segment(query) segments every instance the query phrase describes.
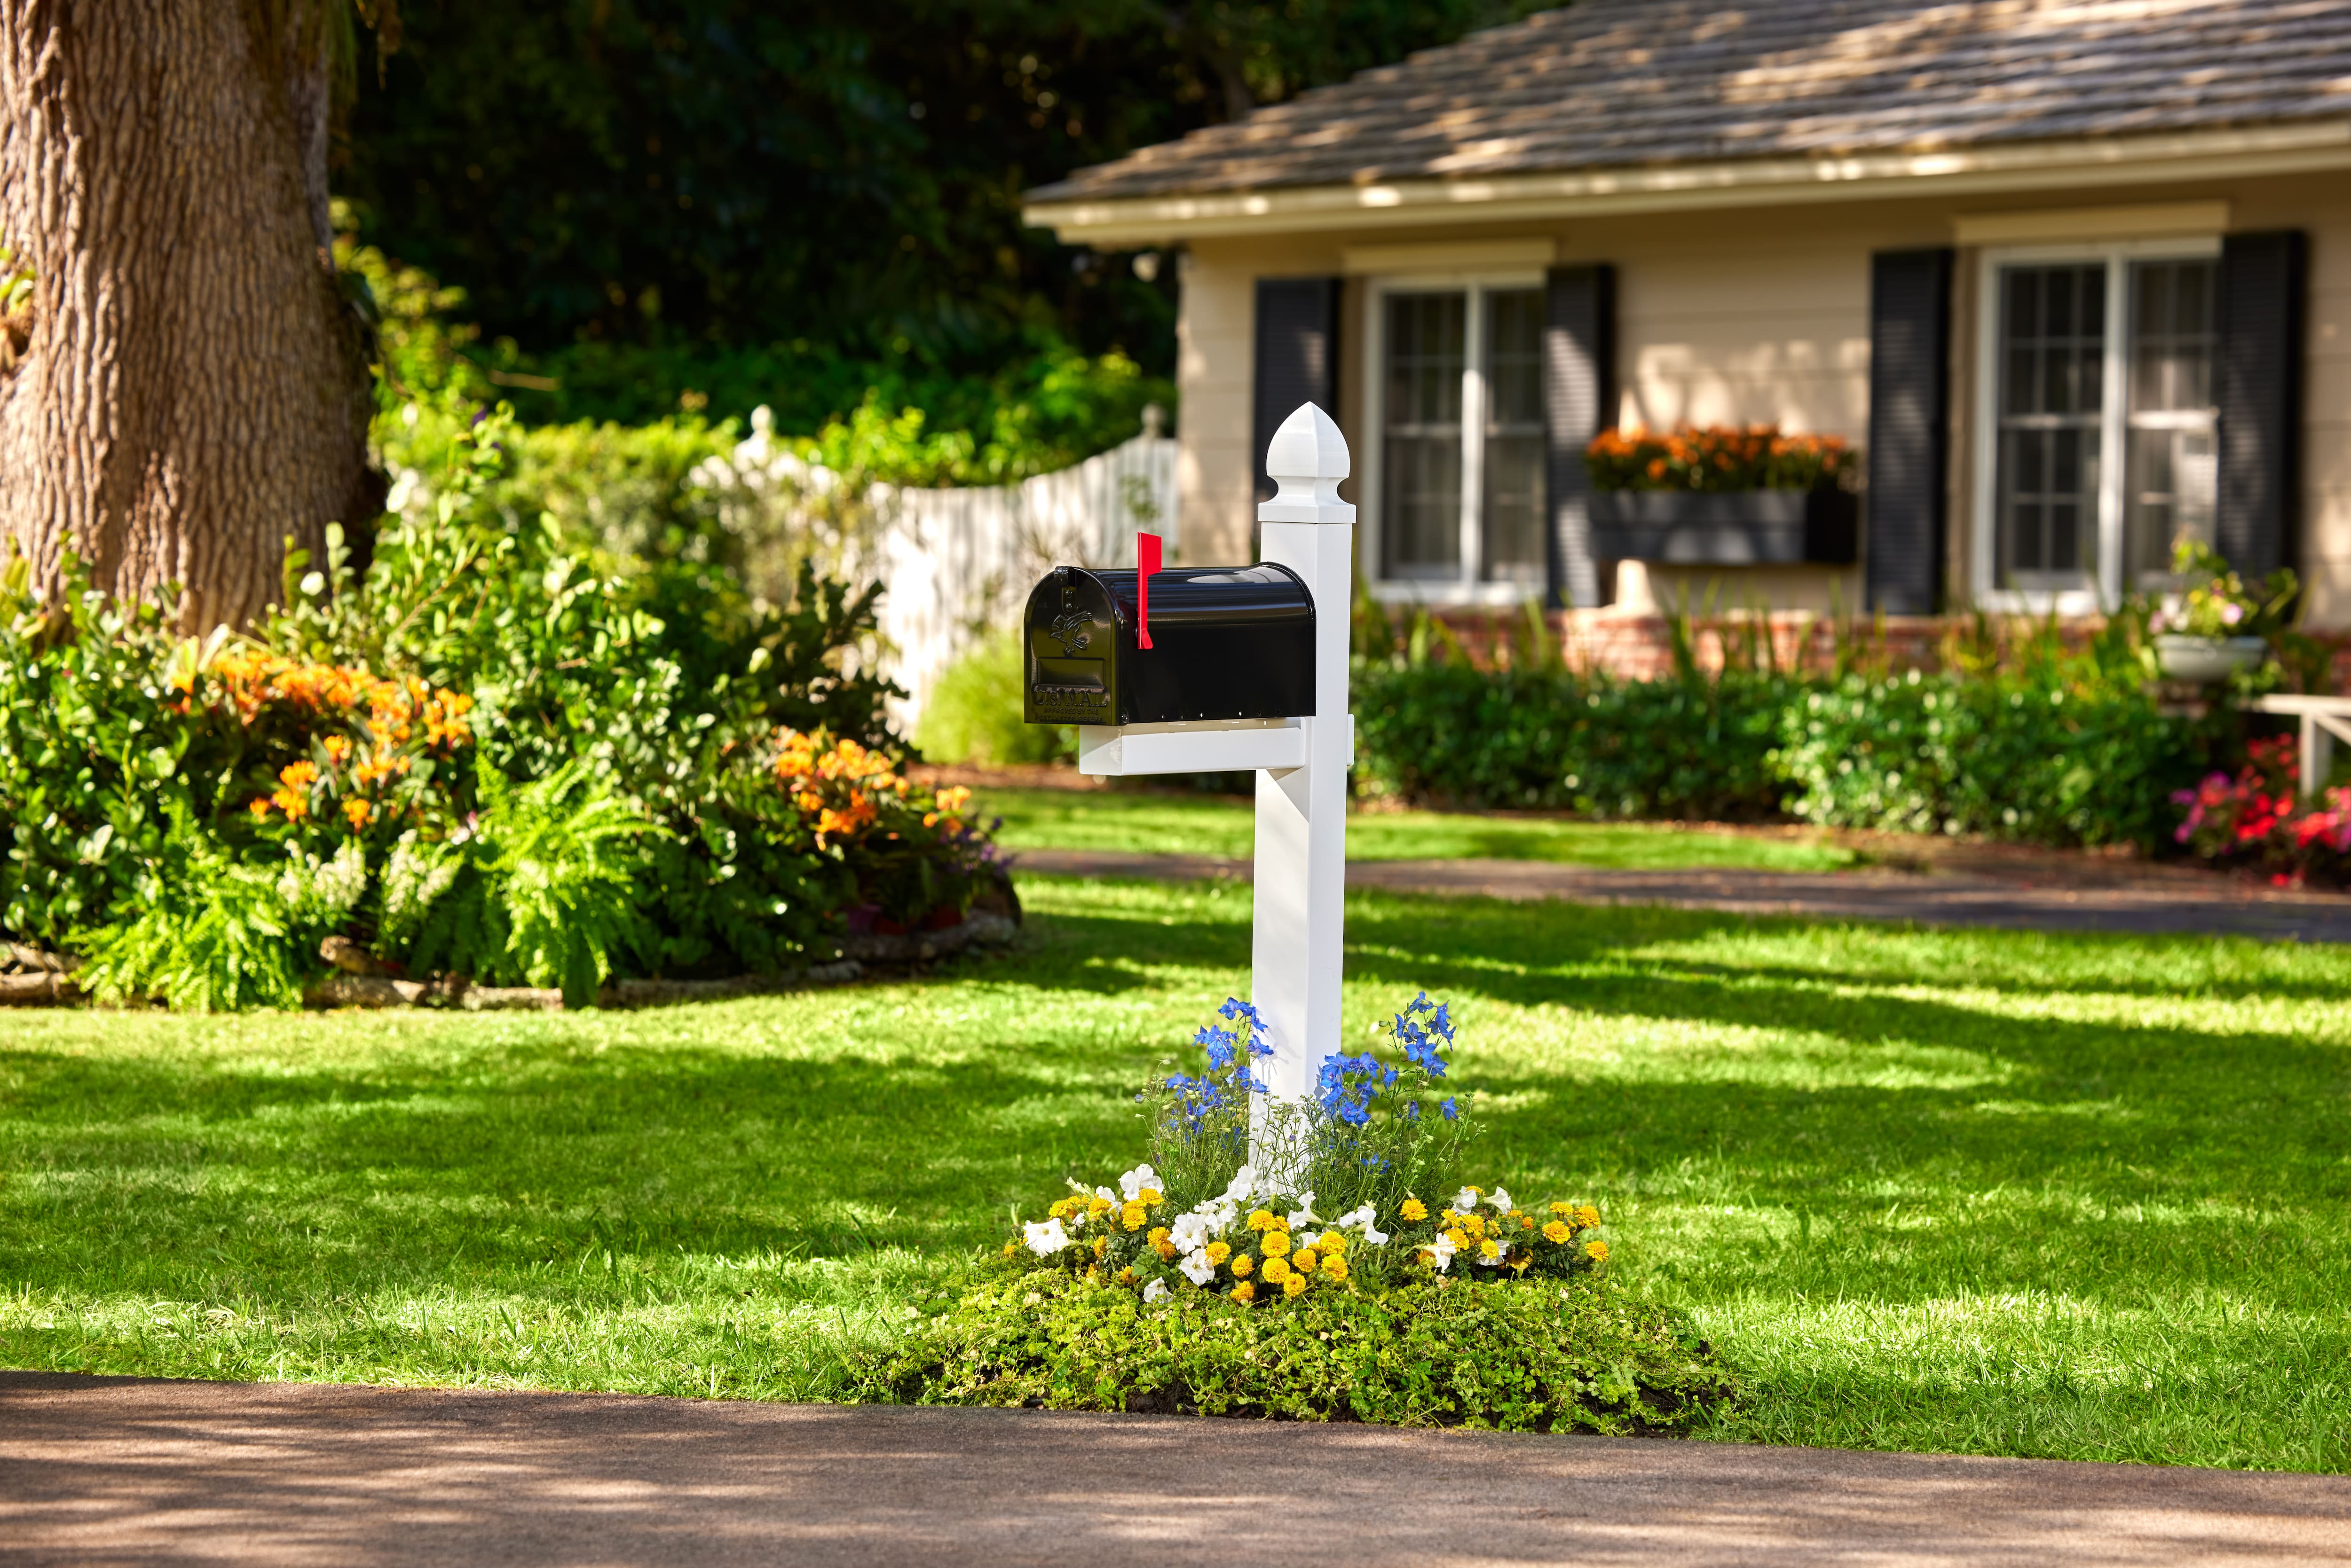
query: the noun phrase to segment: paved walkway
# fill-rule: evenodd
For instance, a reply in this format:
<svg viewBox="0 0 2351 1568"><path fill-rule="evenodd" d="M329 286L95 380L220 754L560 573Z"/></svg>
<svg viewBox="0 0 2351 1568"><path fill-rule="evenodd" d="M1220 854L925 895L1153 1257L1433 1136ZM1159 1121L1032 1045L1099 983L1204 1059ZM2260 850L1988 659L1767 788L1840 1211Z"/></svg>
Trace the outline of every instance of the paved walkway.
<svg viewBox="0 0 2351 1568"><path fill-rule="evenodd" d="M1350 887L1517 899L1561 899L1578 903L1652 904L1744 915L1782 915L2048 930L2232 935L2319 943L2351 943L2351 895L2262 890L2205 875L2157 877L2100 885L2043 885L2029 880L1966 873L1872 871L1808 873L1718 868L1638 872L1497 859L1349 862ZM1031 849L1019 853L1016 866L1040 873L1171 880L1250 876L1249 861L1211 856Z"/></svg>
<svg viewBox="0 0 2351 1568"><path fill-rule="evenodd" d="M1341 1564L1665 1563L1979 1565L2061 1563L2107 1565L2351 1563L2351 1479L1718 1445L1006 1411L862 1408L297 1385L204 1384L0 1374L0 1562L32 1564Z"/></svg>

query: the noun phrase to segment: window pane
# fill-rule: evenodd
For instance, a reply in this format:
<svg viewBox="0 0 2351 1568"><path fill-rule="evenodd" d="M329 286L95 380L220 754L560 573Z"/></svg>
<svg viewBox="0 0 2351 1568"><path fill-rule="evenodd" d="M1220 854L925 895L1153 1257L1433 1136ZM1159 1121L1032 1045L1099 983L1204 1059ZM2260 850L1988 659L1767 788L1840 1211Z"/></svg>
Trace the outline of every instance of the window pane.
<svg viewBox="0 0 2351 1568"><path fill-rule="evenodd" d="M1489 291L1486 296L1485 373L1489 393L1482 471L1483 575L1488 580L1512 581L1537 588L1544 580L1543 516L1545 439L1541 380L1542 291L1535 289Z"/></svg>
<svg viewBox="0 0 2351 1568"><path fill-rule="evenodd" d="M2158 591L2169 585L2173 547L2182 538L2211 539L2217 476L2214 410L2211 402L2217 268L2210 259L2142 261L2130 267L2133 330L2128 346L2131 397L2125 452L2125 539L2126 587Z"/></svg>
<svg viewBox="0 0 2351 1568"><path fill-rule="evenodd" d="M2007 267L2001 272L1999 430L1995 510L2001 585L2043 589L2085 587L2095 568L2105 344L2106 273L2104 264Z"/></svg>
<svg viewBox="0 0 2351 1568"><path fill-rule="evenodd" d="M1466 365L1467 297L1459 292L1386 296L1382 520L1383 575L1392 579L1450 580L1459 574L1462 457L1461 394Z"/></svg>

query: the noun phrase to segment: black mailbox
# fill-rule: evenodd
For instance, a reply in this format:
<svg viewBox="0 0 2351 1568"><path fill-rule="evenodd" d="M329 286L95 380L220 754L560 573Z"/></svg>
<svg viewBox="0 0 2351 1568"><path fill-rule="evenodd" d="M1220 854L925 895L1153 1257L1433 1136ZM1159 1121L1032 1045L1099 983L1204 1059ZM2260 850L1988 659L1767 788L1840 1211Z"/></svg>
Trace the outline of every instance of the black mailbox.
<svg viewBox="0 0 2351 1568"><path fill-rule="evenodd" d="M1029 599L1024 622L1024 720L1029 723L1119 725L1179 721L1302 716L1313 715L1314 607L1304 580L1285 566L1264 564L1246 568L1157 570L1148 577L1148 646L1142 646L1137 571L1056 568L1039 583Z"/></svg>

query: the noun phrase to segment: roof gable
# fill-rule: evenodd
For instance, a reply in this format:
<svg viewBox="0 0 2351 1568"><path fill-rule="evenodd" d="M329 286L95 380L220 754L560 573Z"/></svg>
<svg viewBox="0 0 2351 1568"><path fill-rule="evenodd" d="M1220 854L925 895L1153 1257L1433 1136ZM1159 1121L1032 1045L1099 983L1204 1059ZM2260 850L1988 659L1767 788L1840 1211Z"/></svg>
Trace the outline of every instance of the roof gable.
<svg viewBox="0 0 2351 1568"><path fill-rule="evenodd" d="M1029 193L1034 202L1065 202L1728 161L1949 149L1998 143L2254 125L2351 116L2351 5L2335 0L1765 0L1740 7L1698 0L1586 0L1458 42L1092 169Z"/></svg>

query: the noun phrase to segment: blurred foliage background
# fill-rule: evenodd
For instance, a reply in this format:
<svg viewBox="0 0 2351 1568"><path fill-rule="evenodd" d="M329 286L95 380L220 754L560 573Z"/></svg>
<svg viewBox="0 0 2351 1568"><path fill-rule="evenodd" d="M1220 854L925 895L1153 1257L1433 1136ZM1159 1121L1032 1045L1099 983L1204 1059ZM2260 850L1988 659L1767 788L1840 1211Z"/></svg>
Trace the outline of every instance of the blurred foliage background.
<svg viewBox="0 0 2351 1568"><path fill-rule="evenodd" d="M1005 403L1040 408L1049 446L1098 448L1130 434L1143 401L1170 399L1177 267L1064 246L1019 222L1024 189L1538 8L1527 0L1290 0L1279 4L1160 4L1144 0L805 0L785 8L745 0L410 0L396 53L364 37L357 97L335 172L362 242L459 291L455 312L480 328L473 352L526 423L645 422L683 412L719 419L771 405L779 431L810 434L862 406L923 410L931 432L970 432L983 446Z"/></svg>

